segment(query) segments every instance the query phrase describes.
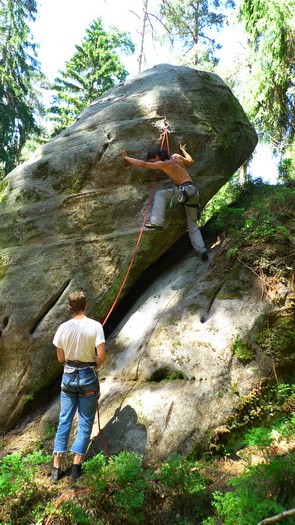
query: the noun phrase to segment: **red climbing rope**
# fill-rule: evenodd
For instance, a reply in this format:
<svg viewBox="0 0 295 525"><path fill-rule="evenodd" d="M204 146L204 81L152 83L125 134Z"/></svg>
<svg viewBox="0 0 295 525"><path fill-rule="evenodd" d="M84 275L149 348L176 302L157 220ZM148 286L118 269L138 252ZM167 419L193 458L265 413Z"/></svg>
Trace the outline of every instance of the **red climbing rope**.
<svg viewBox="0 0 295 525"><path fill-rule="evenodd" d="M148 200L142 224L132 256L125 276L120 287L116 297L108 313L102 323L102 326L104 326L108 320L115 308L123 290L128 278L136 256L138 251L139 245L143 234L144 228L150 209L155 189L155 176L152 182L152 186ZM161 142L160 149L163 149L164 144L166 141L166 147L169 155L170 155L169 138L169 124L166 118L164 120L164 130L161 136ZM102 446L108 458L111 457L110 456L105 443L100 425L99 404L97 408L98 430L98 434L100 438Z"/></svg>
<svg viewBox="0 0 295 525"><path fill-rule="evenodd" d="M153 179L152 188L149 197L145 212L143 221L138 237L134 250L133 254L130 261L126 274L120 287L116 297L110 309L103 322L102 321L102 326L104 326L114 309L119 299L127 280L137 253L144 229L145 224L147 219L151 204L154 192L155 186L155 178Z"/></svg>

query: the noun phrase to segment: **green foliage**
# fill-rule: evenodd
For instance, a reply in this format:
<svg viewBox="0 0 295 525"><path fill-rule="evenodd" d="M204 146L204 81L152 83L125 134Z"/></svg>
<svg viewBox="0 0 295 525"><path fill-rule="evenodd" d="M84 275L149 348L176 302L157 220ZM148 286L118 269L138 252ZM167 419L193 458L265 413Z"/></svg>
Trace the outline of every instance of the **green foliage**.
<svg viewBox="0 0 295 525"><path fill-rule="evenodd" d="M94 517L90 515L87 511L74 501L70 499L62 502L58 508L53 508L49 515L51 519L50 523L58 523L58 525L104 525L104 521ZM44 523L41 517L40 522L35 524L38 525Z"/></svg>
<svg viewBox="0 0 295 525"><path fill-rule="evenodd" d="M83 469L85 473L85 483L91 490L91 503L86 495L88 509L92 505L92 508L100 509L98 516L112 514L114 522L118 519L125 523L133 523L150 522L149 513L154 511L154 503L151 509L147 508L146 503L147 499L158 502L158 522L163 511L162 504L169 502L172 514L177 509L183 508L182 519L188 518L190 510L187 506L188 498L193 497L196 504L196 497L204 488L206 484L200 475L196 467L196 463L176 454L171 455L160 467L155 470L144 468L140 456L133 452L122 452L114 457L112 455L108 462L101 453L84 463Z"/></svg>
<svg viewBox="0 0 295 525"><path fill-rule="evenodd" d="M230 348L233 353L236 357L242 361L247 360L245 361L253 359L254 355L254 350L252 345L250 341L239 338L237 338L232 344Z"/></svg>
<svg viewBox="0 0 295 525"><path fill-rule="evenodd" d="M267 454L274 444L276 442L280 439L287 439L292 437L295 433L295 413L289 417L284 417L274 421L271 425L262 427L254 427L247 431L244 437L244 444L248 446L255 446L262 450Z"/></svg>
<svg viewBox="0 0 295 525"><path fill-rule="evenodd" d="M173 46L178 42L185 52L193 50L193 55L189 65L198 65L211 63L216 64L217 60L215 53L221 46L217 44L209 31L214 27L218 30L222 27L226 17L226 9L235 7L233 0L215 0L213 5L207 0L201 2L185 0L162 0L160 7L160 18L164 26L169 37L170 41Z"/></svg>
<svg viewBox="0 0 295 525"><path fill-rule="evenodd" d="M106 511L111 508L115 515L123 517L131 523L140 523L143 519L143 506L147 484L147 475L143 468L141 459L136 453L128 452L122 452L116 456L112 456L108 462L99 454L84 464L84 470L88 475L86 479L86 485L91 487L93 498L98 500L100 506L104 506Z"/></svg>
<svg viewBox="0 0 295 525"><path fill-rule="evenodd" d="M295 385L292 385L284 383L278 383L280 384L276 384L276 398L279 403L285 403L288 398L294 394L295 394Z"/></svg>
<svg viewBox="0 0 295 525"><path fill-rule="evenodd" d="M6 497L10 497L15 495L23 488L24 484L32 485L39 465L51 459L51 457L38 451L23 457L20 452L10 455L5 456L0 462L0 502L4 500Z"/></svg>
<svg viewBox="0 0 295 525"><path fill-rule="evenodd" d="M4 202L6 198L7 192L6 193L8 183L7 180L3 181L4 180L0 181L0 203ZM1 175L0 178L1 180Z"/></svg>
<svg viewBox="0 0 295 525"><path fill-rule="evenodd" d="M104 476L102 476L103 469L106 467L107 462L105 456L102 454L98 454L84 463L83 464L83 472L85 472L87 476L87 483L93 491L94 489L100 493L103 491L107 483L107 482Z"/></svg>
<svg viewBox="0 0 295 525"><path fill-rule="evenodd" d="M295 333L294 329L295 321L295 311L291 311L288 313L284 313L284 315L278 315L270 325L267 318L255 331L254 336L255 341L268 353L276 359L277 364L282 365L295 361Z"/></svg>
<svg viewBox="0 0 295 525"><path fill-rule="evenodd" d="M295 500L295 480L294 476L295 460L295 452L290 455L273 459L269 463L248 467L240 477L233 478L229 484L235 487L235 492L228 492L224 494L220 492L215 492L213 506L215 509L216 517L203 521L203 525L219 524L221 519L224 525L256 525L261 520L274 515L294 506Z"/></svg>
<svg viewBox="0 0 295 525"><path fill-rule="evenodd" d="M38 525L42 523L39 519L43 513L44 505L46 494L42 486L39 486L36 481L36 475L40 466L51 460L51 456L47 455L40 451L37 451L24 456L19 452L3 457L0 462L0 520L3 520L3 525Z"/></svg>
<svg viewBox="0 0 295 525"><path fill-rule="evenodd" d="M234 250L238 249L250 243L254 245L256 240L271 242L275 242L276 246L281 245L286 245L285 249L288 249L287 245L290 244L293 233L295 215L294 210L295 192L283 186L269 186L250 182L244 188L236 193L237 198L233 204L229 205L225 202L221 202L214 215L208 224L208 228L216 234L220 232L231 237L231 241L230 252L227 257L231 258L234 254Z"/></svg>
<svg viewBox="0 0 295 525"><path fill-rule="evenodd" d="M67 492L65 497L56 506L56 494L39 490L35 478L39 465L51 459L39 452L23 456L19 453L4 457L0 462L1 517L3 525L40 525L46 521L62 525L94 525L150 523L157 523L179 525L190 525L204 516L205 512L202 499L208 480L201 476L195 462L184 457L174 454L156 468L144 468L141 457L133 452L123 452L107 460L101 453L97 455L83 464L83 473L75 492L75 497ZM266 464L250 467L238 478L234 478L229 482L235 489L224 494L215 491L213 505L216 514L203 521L204 525L218 525L221 519L224 525L254 525L261 519L281 511L294 504L295 480L293 475L295 466L295 452L285 457L275 457ZM270 432L260 429L246 433L245 442L261 447L269 443ZM283 418L276 425L276 432L288 436L295 426L295 416ZM287 398L292 390L292 386L282 385L280 390L283 399ZM54 501L45 504L52 496Z"/></svg>
<svg viewBox="0 0 295 525"><path fill-rule="evenodd" d="M225 253L226 259L231 260L229 259L236 258L234 257L238 254L238 250L239 251L237 247L232 247L234 248L229 248L226 253L226 255Z"/></svg>
<svg viewBox="0 0 295 525"><path fill-rule="evenodd" d="M225 455L236 452L246 445L254 445L268 453L268 447L272 448L279 439L287 439L295 434L295 419L293 414L295 407L295 386L291 384L281 382L272 384L265 384L255 389L246 396L240 396L239 401L235 413L230 416L226 422L226 432L212 436L210 445L208 447L212 455Z"/></svg>
<svg viewBox="0 0 295 525"><path fill-rule="evenodd" d="M272 516L284 510L284 507L271 500L266 499L262 500L249 488L244 491L228 492L225 494L218 492L214 492L214 501L212 504L217 515L217 519L211 518L203 521L202 525L219 525L220 522L224 525L256 525L259 521L268 516Z"/></svg>
<svg viewBox="0 0 295 525"><path fill-rule="evenodd" d="M44 427L44 434L47 440L48 439L53 438L55 436L56 432L56 427L55 425L47 424Z"/></svg>
<svg viewBox="0 0 295 525"><path fill-rule="evenodd" d="M263 427L258 427L260 428L253 428L246 433L245 438L245 444L249 446L254 446L255 444L258 448L263 450L269 447L272 443L271 430L267 428Z"/></svg>
<svg viewBox="0 0 295 525"><path fill-rule="evenodd" d="M39 70L39 65L36 59L36 44L32 43L30 32L27 22L34 20L37 9L35 0L18 0L10 1L0 3L0 135L0 164L2 175L8 173L16 166L20 159L22 149L28 137L41 132L40 126L36 122L35 115L42 113L43 109L38 99L37 85L43 77Z"/></svg>
<svg viewBox="0 0 295 525"><path fill-rule="evenodd" d="M280 437L283 438L288 439L295 435L295 413L288 417L290 418L285 417L278 420L273 426L272 438L276 438ZM293 400L295 403L295 396L293 396ZM294 402L293 405L295 404Z"/></svg>
<svg viewBox="0 0 295 525"><path fill-rule="evenodd" d="M288 187L295 188L295 141L293 140L289 146L284 150L284 156L281 160L278 166L279 175L279 179Z"/></svg>
<svg viewBox="0 0 295 525"><path fill-rule="evenodd" d="M235 176L222 187L207 204L202 212L201 220L200 224L203 225L212 217L214 216L217 221L221 216L219 227L222 227L223 222L226 214L228 210L228 206L237 200L241 193L241 188L237 185Z"/></svg>
<svg viewBox="0 0 295 525"><path fill-rule="evenodd" d="M244 208L236 207L228 207L224 206L220 211L218 215L214 221L214 225L216 225L217 229L222 230L220 229L229 231L229 226L235 226L235 231L244 225L245 218L243 213L245 212Z"/></svg>
<svg viewBox="0 0 295 525"><path fill-rule="evenodd" d="M240 19L245 23L245 27L248 34L252 56L250 56L251 68L247 84L250 99L247 105L250 118L258 128L264 138L276 148L293 140L294 134L294 74L295 70L294 61L294 0L243 0L240 7Z"/></svg>
<svg viewBox="0 0 295 525"><path fill-rule="evenodd" d="M114 29L106 32L103 28L101 19L96 19L86 31L86 35L81 44L76 46L76 51L71 59L66 62L65 70L59 72L60 76L56 78L52 89L56 92L50 112L55 123L54 135L70 125L74 120L86 107L103 93L114 86L116 82L121 82L125 80L128 74L121 62L116 51L118 49L127 53L134 53L134 46L127 34Z"/></svg>
<svg viewBox="0 0 295 525"><path fill-rule="evenodd" d="M171 491L176 495L194 494L199 492L205 488L205 481L200 475L196 467L195 462L185 458L176 454L171 454L167 461L163 462L156 473L156 481L160 488L159 490L163 493Z"/></svg>

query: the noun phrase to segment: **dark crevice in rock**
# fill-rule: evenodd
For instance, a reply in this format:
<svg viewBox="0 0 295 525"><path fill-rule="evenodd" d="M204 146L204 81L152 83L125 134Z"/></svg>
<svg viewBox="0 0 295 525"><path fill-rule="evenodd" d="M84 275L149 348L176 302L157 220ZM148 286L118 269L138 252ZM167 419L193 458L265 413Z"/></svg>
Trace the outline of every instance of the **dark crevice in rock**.
<svg viewBox="0 0 295 525"><path fill-rule="evenodd" d="M60 394L60 387L62 374L60 374L53 383L42 388L33 396L28 396L27 407L25 410L21 409L21 417L19 417L16 424L11 425L10 429L13 428L13 432L20 432L25 429L34 421L36 421L36 418L43 416L48 409L51 405L53 401L55 401ZM20 404L22 400L21 396L25 394L24 388L18 394L20 397Z"/></svg>
<svg viewBox="0 0 295 525"><path fill-rule="evenodd" d="M32 335L36 330L39 325L52 308L53 308L62 295L70 284L71 280L67 280L54 296L49 299L43 307L34 322L31 328L29 333Z"/></svg>
<svg viewBox="0 0 295 525"><path fill-rule="evenodd" d="M132 307L138 299L159 276L162 273L169 269L174 264L181 259L187 254L192 251L192 248L187 232L177 240L172 247L142 273L139 279L118 305L105 324L104 328L105 336L109 337L126 314Z"/></svg>
<svg viewBox="0 0 295 525"><path fill-rule="evenodd" d="M99 162L103 156L109 145L108 141L107 143L103 144L102 148L101 149L96 157L96 162Z"/></svg>
<svg viewBox="0 0 295 525"><path fill-rule="evenodd" d="M27 373L28 369L28 365L25 365L23 369L20 377L18 381L18 385L20 388L19 392L18 393L20 396L25 390L25 388L23 387L21 387L23 380Z"/></svg>
<svg viewBox="0 0 295 525"><path fill-rule="evenodd" d="M2 327L3 329L6 328L9 322L9 316L5 316L3 319L2 323Z"/></svg>
<svg viewBox="0 0 295 525"><path fill-rule="evenodd" d="M172 401L172 403L170 405L166 419L165 424L165 428L164 426L163 432L165 431L168 425L171 418L171 416L174 404L174 401Z"/></svg>
<svg viewBox="0 0 295 525"><path fill-rule="evenodd" d="M216 289L214 294L210 300L208 305L207 308L206 315L203 315L201 319L200 318L201 323L205 324L208 319L209 318L211 309L214 302L224 283L224 281L222 281L219 287Z"/></svg>
<svg viewBox="0 0 295 525"><path fill-rule="evenodd" d="M177 380L182 379L180 380L187 379L187 377L180 371L166 366L159 368L153 372L149 379L149 381L156 382L160 382L166 380Z"/></svg>
<svg viewBox="0 0 295 525"><path fill-rule="evenodd" d="M188 234L189 233L185 233L162 255L151 265L143 271L138 280L132 288L120 302L110 316L104 326L104 332L107 339L116 328L121 321L139 298L159 276L168 270L185 256L191 254L194 258L196 255L195 250L192 248ZM208 246L217 240L213 237L213 238L206 232L206 228L202 228L202 232L205 243ZM219 288L214 295L207 309L207 317L218 292ZM201 322L206 322L206 316L204 315Z"/></svg>

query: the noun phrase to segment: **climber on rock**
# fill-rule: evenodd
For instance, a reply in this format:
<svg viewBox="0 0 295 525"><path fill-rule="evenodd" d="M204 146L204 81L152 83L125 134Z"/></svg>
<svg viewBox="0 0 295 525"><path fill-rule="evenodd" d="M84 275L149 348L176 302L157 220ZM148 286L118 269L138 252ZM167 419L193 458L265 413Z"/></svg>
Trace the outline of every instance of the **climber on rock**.
<svg viewBox="0 0 295 525"><path fill-rule="evenodd" d="M145 227L151 230L162 230L164 222L166 203L175 197L177 197L178 202L184 205L186 216L188 231L191 243L196 252L201 255L201 260L208 261L208 254L200 231L197 224L199 205L199 193L188 172L185 166L190 166L194 164L194 160L186 150L186 145L179 145L182 155L174 153L170 156L166 149L155 148L150 150L147 154L147 161L142 160L130 157L124 149L119 150L122 158L132 165L143 168L148 168L154 170L162 170L174 184L174 186L159 190L155 194L149 222L145 223Z"/></svg>

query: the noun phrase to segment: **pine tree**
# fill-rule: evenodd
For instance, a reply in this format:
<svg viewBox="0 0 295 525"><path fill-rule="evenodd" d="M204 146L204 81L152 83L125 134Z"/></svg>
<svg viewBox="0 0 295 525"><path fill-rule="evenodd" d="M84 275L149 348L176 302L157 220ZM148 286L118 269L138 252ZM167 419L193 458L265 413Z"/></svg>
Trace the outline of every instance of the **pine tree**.
<svg viewBox="0 0 295 525"><path fill-rule="evenodd" d="M36 0L1 0L0 5L0 171L2 176L10 172L18 163L21 157L21 151L27 139L33 135L40 133L40 128L36 122L35 114L43 110L37 98L34 85L42 76L39 70L39 64L36 58L36 45L30 41L31 37L27 21L33 21L37 11Z"/></svg>
<svg viewBox="0 0 295 525"><path fill-rule="evenodd" d="M172 45L180 44L184 54L187 58L184 61L190 65L198 66L211 63L213 65L217 63L217 59L215 55L216 50L221 48L220 44L216 42L212 31L214 28L218 30L223 26L226 18L225 12L227 8L234 8L234 4L233 0L215 0L211 3L210 0L161 0L160 13L161 20L170 39Z"/></svg>
<svg viewBox="0 0 295 525"><path fill-rule="evenodd" d="M101 19L96 19L86 31L86 36L80 45L76 45L76 50L72 58L66 62L64 71L59 71L60 76L56 78L53 87L55 94L53 98L54 103L50 110L54 117L55 126L53 134L58 133L71 124L83 109L106 91L114 86L116 82L121 82L125 80L128 74L120 60L116 50L118 49L128 53L134 53L134 46L127 33L121 32L115 29L106 32L103 28Z"/></svg>
<svg viewBox="0 0 295 525"><path fill-rule="evenodd" d="M243 0L240 12L240 19L244 21L246 30L249 36L249 44L251 52L250 61L251 65L248 86L248 111L262 137L276 149L285 147L293 141L295 130L295 56L294 52L295 40L294 14L295 8L294 0Z"/></svg>

